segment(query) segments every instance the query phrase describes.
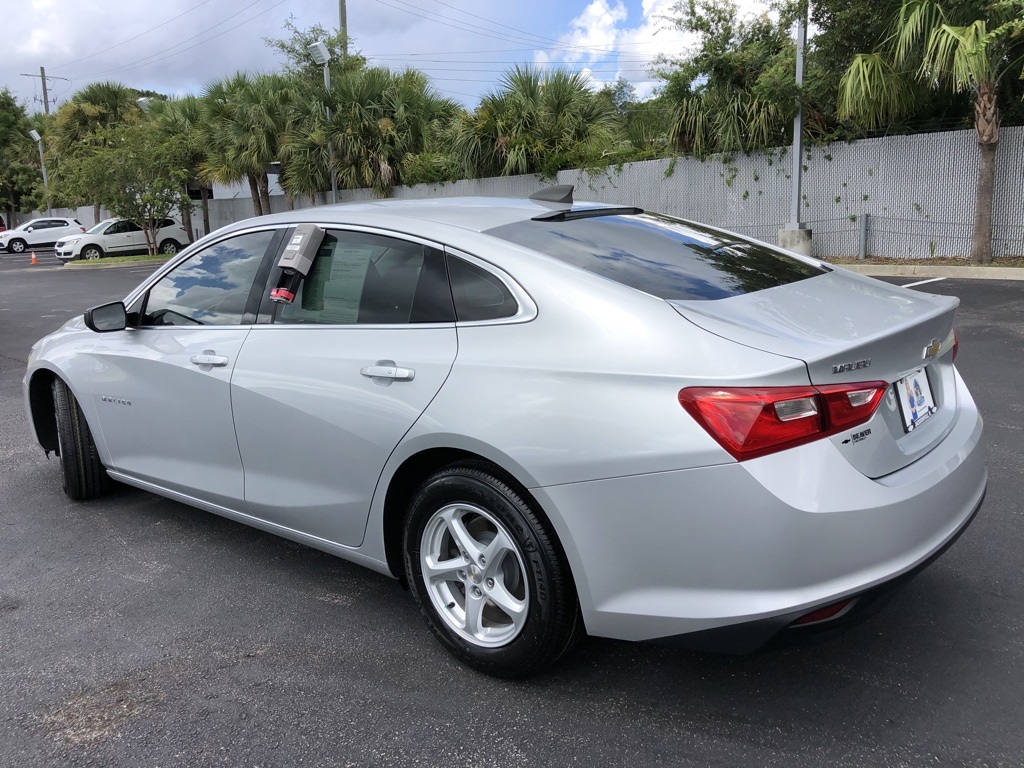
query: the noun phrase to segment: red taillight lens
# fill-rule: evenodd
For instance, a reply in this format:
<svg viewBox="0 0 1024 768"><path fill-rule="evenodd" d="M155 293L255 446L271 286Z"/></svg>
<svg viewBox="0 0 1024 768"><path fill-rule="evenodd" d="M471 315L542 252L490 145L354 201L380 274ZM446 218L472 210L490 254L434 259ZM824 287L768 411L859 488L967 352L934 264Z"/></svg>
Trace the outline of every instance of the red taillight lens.
<svg viewBox="0 0 1024 768"><path fill-rule="evenodd" d="M875 382L826 386L746 388L687 388L679 392L679 402L687 411L719 444L738 460L750 459L819 439L856 426L870 419L888 388L887 382Z"/></svg>

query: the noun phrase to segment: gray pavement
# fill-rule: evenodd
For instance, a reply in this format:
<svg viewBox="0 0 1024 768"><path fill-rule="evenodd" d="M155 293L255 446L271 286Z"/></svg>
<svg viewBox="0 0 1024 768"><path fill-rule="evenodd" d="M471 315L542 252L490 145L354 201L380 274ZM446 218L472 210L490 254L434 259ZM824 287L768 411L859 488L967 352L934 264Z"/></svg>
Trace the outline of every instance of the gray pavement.
<svg viewBox="0 0 1024 768"><path fill-rule="evenodd" d="M1013 282L943 280L919 289L962 296L960 366L986 416L991 482L986 505L960 541L869 622L823 645L733 658L593 639L547 676L523 684L491 680L463 668L438 647L398 583L324 554L127 487L96 503L74 504L62 496L57 464L31 443L22 410L20 380L30 343L88 305L122 296L153 267L99 270L0 269L0 688L0 766L341 766L727 765L731 766L1022 765L1024 755L1024 585L1021 550L1024 430L1024 376L1019 365L1024 332L1024 288Z"/></svg>

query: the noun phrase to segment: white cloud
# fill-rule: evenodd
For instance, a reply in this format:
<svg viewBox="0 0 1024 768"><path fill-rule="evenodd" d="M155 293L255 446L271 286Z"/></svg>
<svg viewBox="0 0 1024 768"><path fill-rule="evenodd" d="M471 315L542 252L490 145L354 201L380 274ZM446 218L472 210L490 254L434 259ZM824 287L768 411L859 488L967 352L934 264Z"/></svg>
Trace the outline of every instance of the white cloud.
<svg viewBox="0 0 1024 768"><path fill-rule="evenodd" d="M586 59L589 68L588 72L599 86L611 83L621 76L632 83L639 98L648 98L660 82L650 74L658 57L680 58L696 43L696 35L679 31L671 22L675 0L642 0L640 18L631 19L621 0L611 7L606 0L593 0L570 24L570 31L558 37L559 46L536 52L534 61L572 65ZM739 0L740 13L761 13L767 11L767 4L759 0Z"/></svg>

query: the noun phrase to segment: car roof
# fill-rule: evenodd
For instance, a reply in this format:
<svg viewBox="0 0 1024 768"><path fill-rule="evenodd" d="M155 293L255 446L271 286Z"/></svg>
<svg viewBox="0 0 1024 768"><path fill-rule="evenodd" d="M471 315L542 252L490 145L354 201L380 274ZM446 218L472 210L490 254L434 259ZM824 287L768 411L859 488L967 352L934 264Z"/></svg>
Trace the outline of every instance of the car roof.
<svg viewBox="0 0 1024 768"><path fill-rule="evenodd" d="M419 219L480 232L511 223L527 220L542 214L569 209L568 205L539 202L524 198L484 197L480 196L402 200L390 199L322 206L259 217L259 223L288 223L315 220L327 223L358 223L368 220L381 224L411 219ZM596 208L617 208L613 205L578 201L571 206L573 210ZM250 220L243 223L250 227L254 221Z"/></svg>

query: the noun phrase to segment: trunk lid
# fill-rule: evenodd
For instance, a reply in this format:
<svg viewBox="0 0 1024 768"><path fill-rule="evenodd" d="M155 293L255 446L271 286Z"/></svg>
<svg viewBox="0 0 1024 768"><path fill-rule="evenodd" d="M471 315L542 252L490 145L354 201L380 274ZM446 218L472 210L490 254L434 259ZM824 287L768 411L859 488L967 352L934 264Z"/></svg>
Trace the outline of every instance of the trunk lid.
<svg viewBox="0 0 1024 768"><path fill-rule="evenodd" d="M957 408L950 336L959 299L907 290L839 269L817 277L714 301L670 301L685 318L710 332L747 346L804 361L811 384L822 385L885 380L890 389L870 422L830 438L853 465L869 477L878 477L901 469L931 450L952 427Z"/></svg>

